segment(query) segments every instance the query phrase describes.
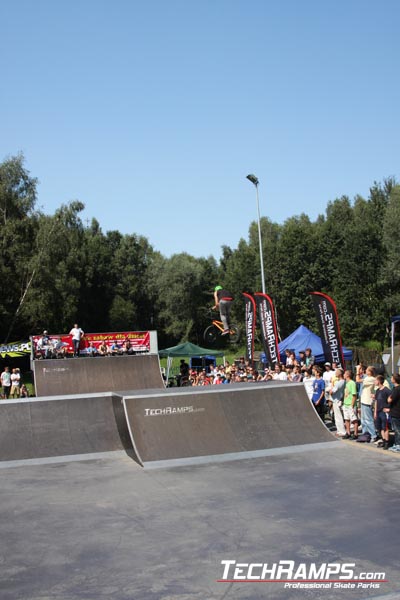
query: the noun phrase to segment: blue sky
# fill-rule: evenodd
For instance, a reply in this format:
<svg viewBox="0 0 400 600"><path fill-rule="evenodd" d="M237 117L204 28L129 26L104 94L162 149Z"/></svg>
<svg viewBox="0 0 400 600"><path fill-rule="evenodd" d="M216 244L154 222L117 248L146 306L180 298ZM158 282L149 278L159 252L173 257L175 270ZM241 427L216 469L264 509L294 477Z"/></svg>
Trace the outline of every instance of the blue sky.
<svg viewBox="0 0 400 600"><path fill-rule="evenodd" d="M328 202L342 195L367 197L372 183L393 175L400 180L399 70L400 58L400 3L396 0L197 0L147 0L67 0L18 0L0 3L2 74L0 100L0 160L23 151L28 171L39 180L38 205L49 214L62 204L78 198L86 205L83 221L96 217L105 231L113 229L146 236L153 247L168 256L178 252L219 258L222 244L235 248L242 237L247 238L250 222L256 219L256 191L245 175L253 172L259 177L260 213L277 223L304 211L312 220L325 211Z"/></svg>

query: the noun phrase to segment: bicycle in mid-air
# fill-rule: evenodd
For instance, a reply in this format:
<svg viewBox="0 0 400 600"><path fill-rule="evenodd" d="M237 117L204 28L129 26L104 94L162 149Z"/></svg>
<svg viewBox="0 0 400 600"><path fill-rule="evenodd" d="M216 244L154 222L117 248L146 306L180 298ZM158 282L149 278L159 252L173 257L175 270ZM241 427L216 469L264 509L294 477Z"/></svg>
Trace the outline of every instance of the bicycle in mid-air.
<svg viewBox="0 0 400 600"><path fill-rule="evenodd" d="M222 336L224 329L223 323L219 320L214 318L211 325L210 325L204 330L203 337L208 346L214 346L219 338L225 339L232 344L236 344L239 342L241 335L241 331L239 327L235 324L231 323L228 335Z"/></svg>

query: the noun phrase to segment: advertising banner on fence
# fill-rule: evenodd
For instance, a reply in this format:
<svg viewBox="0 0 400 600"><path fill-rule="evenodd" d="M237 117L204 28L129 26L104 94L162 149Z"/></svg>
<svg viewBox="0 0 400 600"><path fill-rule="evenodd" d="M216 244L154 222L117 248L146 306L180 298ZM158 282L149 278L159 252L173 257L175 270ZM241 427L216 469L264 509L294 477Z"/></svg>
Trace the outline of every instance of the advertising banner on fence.
<svg viewBox="0 0 400 600"><path fill-rule="evenodd" d="M246 346L246 357L252 364L254 356L254 342L255 330L256 308L256 304L254 298L250 295L246 293L242 293L245 299L245 324Z"/></svg>
<svg viewBox="0 0 400 600"><path fill-rule="evenodd" d="M106 344L107 350L110 354L122 354L127 353L132 354L146 352L150 352L150 331L140 332L124 331L126 332L86 333L81 340L80 349L80 355L89 355L98 351L103 342ZM34 354L36 358L62 353L67 356L73 354L72 336L68 334L57 334L59 335L32 336L32 341L34 349Z"/></svg>
<svg viewBox="0 0 400 600"><path fill-rule="evenodd" d="M314 308L318 323L322 346L324 352L325 360L331 363L336 363L338 367L345 368L345 364L340 333L339 322L335 302L328 295L318 292L311 292Z"/></svg>
<svg viewBox="0 0 400 600"><path fill-rule="evenodd" d="M266 294L257 292L254 294L257 305L260 324L262 342L264 351L267 359L270 366L275 367L276 364L280 362L280 356L278 342L279 344L276 321L275 312L272 299Z"/></svg>
<svg viewBox="0 0 400 600"><path fill-rule="evenodd" d="M4 344L0 344L0 354L2 358L9 357L19 357L24 356L28 354L29 355L31 351L31 343L28 339L28 341L23 341L11 342Z"/></svg>

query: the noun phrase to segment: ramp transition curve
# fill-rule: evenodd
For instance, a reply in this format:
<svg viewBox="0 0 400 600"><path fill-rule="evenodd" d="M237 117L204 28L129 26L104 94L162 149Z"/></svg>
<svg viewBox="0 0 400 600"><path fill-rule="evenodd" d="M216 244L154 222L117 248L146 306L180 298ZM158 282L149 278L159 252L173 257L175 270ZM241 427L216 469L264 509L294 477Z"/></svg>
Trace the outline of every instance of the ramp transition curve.
<svg viewBox="0 0 400 600"><path fill-rule="evenodd" d="M23 400L10 400L0 402L0 461L6 461L43 458L107 452L120 450L131 451L132 447L120 397L109 393L87 397L34 398Z"/></svg>
<svg viewBox="0 0 400 600"><path fill-rule="evenodd" d="M333 436L322 423L310 402L302 384L284 383L278 384L268 383L209 386L205 388L182 388L179 392L163 393L155 392L144 394L138 392L122 398L128 425L136 455L141 464L164 463L199 457L210 457L227 453L233 458L271 449L334 441Z"/></svg>
<svg viewBox="0 0 400 600"><path fill-rule="evenodd" d="M151 467L221 459L222 454L227 459L243 458L268 453L272 449L331 442L334 438L321 422L310 402L302 384L287 384L261 383L174 389L133 391L125 394L110 393L0 401L0 461L8 461L92 454L122 450L133 456L140 465ZM100 359L99 363L108 363L107 359ZM83 358L82 362L95 362Z"/></svg>
<svg viewBox="0 0 400 600"><path fill-rule="evenodd" d="M87 394L101 392L113 392L121 390L133 390L153 388L164 388L164 383L161 374L158 354L142 354L144 355L99 357L87 357L60 359L38 360L33 361L33 367L36 392L37 397L73 394Z"/></svg>

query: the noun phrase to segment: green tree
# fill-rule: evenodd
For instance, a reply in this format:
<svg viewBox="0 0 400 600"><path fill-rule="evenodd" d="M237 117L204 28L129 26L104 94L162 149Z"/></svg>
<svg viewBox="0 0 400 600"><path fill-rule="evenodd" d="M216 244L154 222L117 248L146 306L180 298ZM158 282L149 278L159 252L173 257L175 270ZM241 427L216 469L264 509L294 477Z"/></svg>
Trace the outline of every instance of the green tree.
<svg viewBox="0 0 400 600"><path fill-rule="evenodd" d="M16 157L9 158L0 164L0 245L1 249L0 262L0 276L3 293L0 302L0 334L3 340L8 341L10 336L24 337L24 323L21 317L20 313L32 280L32 274L29 263L35 235L37 215L35 211L37 180L31 177L24 166L24 158L21 154Z"/></svg>
<svg viewBox="0 0 400 600"><path fill-rule="evenodd" d="M381 301L385 310L386 322L390 317L399 313L400 307L400 274L399 263L400 231L399 227L400 217L400 186L396 185L392 189L390 194L389 201L384 214L382 240L385 253L385 260L380 269L378 274L381 287Z"/></svg>

